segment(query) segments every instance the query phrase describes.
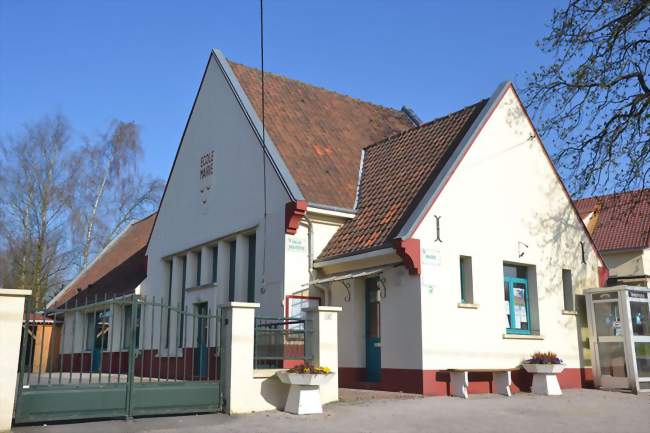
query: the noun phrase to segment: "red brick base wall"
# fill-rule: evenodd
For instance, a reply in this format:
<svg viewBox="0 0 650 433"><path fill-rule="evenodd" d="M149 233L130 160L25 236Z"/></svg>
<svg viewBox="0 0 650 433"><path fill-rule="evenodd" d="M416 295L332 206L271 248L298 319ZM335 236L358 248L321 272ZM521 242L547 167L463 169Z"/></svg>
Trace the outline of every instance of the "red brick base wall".
<svg viewBox="0 0 650 433"><path fill-rule="evenodd" d="M447 371L405 369L381 369L381 382L365 382L365 368L354 368L340 367L338 373L340 387L392 391L429 395L450 396L449 375ZM558 377L560 386L564 389L593 387L592 372L590 368L566 368ZM469 393L489 393L493 391L492 375L488 373L469 373ZM512 373L512 392L530 391L533 376L522 369Z"/></svg>

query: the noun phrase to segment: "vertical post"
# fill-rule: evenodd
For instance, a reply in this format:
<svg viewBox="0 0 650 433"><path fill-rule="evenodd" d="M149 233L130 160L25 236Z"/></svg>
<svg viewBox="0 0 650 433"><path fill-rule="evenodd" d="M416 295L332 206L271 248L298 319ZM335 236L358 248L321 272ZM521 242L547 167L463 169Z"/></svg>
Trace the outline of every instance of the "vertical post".
<svg viewBox="0 0 650 433"><path fill-rule="evenodd" d="M3 361L3 367L0 371L0 432L9 431L11 427L17 378L21 341L21 331L23 324L23 320L25 297L31 295L31 290L0 289L0 342L0 357Z"/></svg>
<svg viewBox="0 0 650 433"><path fill-rule="evenodd" d="M212 265L213 267L212 258L213 260L211 247L203 246L201 249L201 267L200 284L203 285L210 283L212 276Z"/></svg>
<svg viewBox="0 0 650 433"><path fill-rule="evenodd" d="M138 306L137 299L137 295L131 295L131 315L130 319L131 323L130 332L131 334L128 343L128 365L127 384L126 418L130 420L133 416L133 389L134 381L135 359L136 355L135 348L135 338L136 332L135 332L137 316L136 317L137 311L136 310Z"/></svg>
<svg viewBox="0 0 650 433"><path fill-rule="evenodd" d="M235 272L235 300L247 300L248 269L248 257L249 259L248 249L249 245L247 236L240 234L236 236L236 249Z"/></svg>
<svg viewBox="0 0 650 433"><path fill-rule="evenodd" d="M306 316L305 352L307 355L308 345L311 349L312 363L317 366L328 367L336 374L327 384L321 385L320 389L322 402L326 403L334 401L338 401L338 314L342 311L342 307L328 306L320 306L306 309L305 308Z"/></svg>
<svg viewBox="0 0 650 433"><path fill-rule="evenodd" d="M217 248L218 248L217 259L217 264L216 268L217 272L217 288L215 291L215 305L219 305L227 303L229 301L228 297L229 273L229 253L230 249L227 241L218 241Z"/></svg>
<svg viewBox="0 0 650 433"><path fill-rule="evenodd" d="M254 324L255 310L261 305L257 303L230 302L222 307L223 317L222 324L223 348L220 352L223 365L223 375L222 382L224 386L225 405L224 409L226 413L230 414L250 412L249 396L250 394L249 385L253 382L254 332Z"/></svg>

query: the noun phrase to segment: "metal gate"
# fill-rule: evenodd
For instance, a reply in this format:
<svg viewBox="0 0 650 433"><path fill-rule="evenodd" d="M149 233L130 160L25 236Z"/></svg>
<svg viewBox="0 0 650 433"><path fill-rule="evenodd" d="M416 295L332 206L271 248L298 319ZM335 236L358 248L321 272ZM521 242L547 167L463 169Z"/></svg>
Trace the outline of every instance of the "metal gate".
<svg viewBox="0 0 650 433"><path fill-rule="evenodd" d="M221 335L221 315L219 310L210 310L206 303L176 308L166 303L136 295L128 295L123 297L85 302L76 299L73 306L35 312L30 302L26 304L16 393L15 422L22 423L183 413L214 412L220 410L222 401L219 354Z"/></svg>

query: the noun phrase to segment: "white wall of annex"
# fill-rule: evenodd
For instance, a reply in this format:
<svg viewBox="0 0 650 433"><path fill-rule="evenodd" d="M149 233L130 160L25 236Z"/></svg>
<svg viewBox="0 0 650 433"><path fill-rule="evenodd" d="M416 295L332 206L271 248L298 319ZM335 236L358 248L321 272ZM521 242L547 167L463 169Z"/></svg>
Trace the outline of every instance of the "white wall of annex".
<svg viewBox="0 0 650 433"><path fill-rule="evenodd" d="M386 269L381 275L385 280L385 289L381 288L380 312L381 368L404 369L422 369L420 299L419 278L408 274L403 266ZM338 282L332 285L332 305L342 307L342 311L339 315L339 366L350 368L365 368L366 364L365 356L366 344L365 278L356 278L348 281L351 283L349 300L346 299L348 293L342 283Z"/></svg>
<svg viewBox="0 0 650 433"><path fill-rule="evenodd" d="M285 296L308 291L310 278L309 271L309 226L307 218L303 219L295 235L285 235ZM309 211L307 216L311 222L312 234L312 260L316 259L340 226L344 223L346 219L316 213ZM310 292L313 296L322 296L319 290L312 288ZM321 298L321 304L325 305L326 300Z"/></svg>
<svg viewBox="0 0 650 433"><path fill-rule="evenodd" d="M614 252L604 252L603 256L612 277L636 276L650 273L649 270L648 264L644 263L644 250L638 249L638 250ZM646 259L650 256L650 253L645 253Z"/></svg>
<svg viewBox="0 0 650 433"><path fill-rule="evenodd" d="M424 369L514 367L535 350L553 350L568 363L568 367L579 367L579 350L575 315L563 314L562 269L571 269L575 291L579 293L586 288L598 286L598 259L582 226L543 152L541 143L530 126L511 88L500 103L413 236L421 240L422 253L421 293L423 361ZM506 322L503 280L503 261L535 266L539 309L540 339L505 339ZM479 308L471 309L459 308L460 296L459 255L472 256L474 302ZM441 242L435 241L436 228L434 215L440 216ZM582 264L580 241L585 244L586 264ZM425 259L425 254L436 259Z"/></svg>
<svg viewBox="0 0 650 433"><path fill-rule="evenodd" d="M350 293L348 299L348 292L345 287L341 282L334 282L331 286L331 305L342 307L342 311L339 315L338 340L339 352L339 366L350 368L361 368L365 367L365 334L366 330L365 325L365 295L364 280L359 278L348 281L350 284Z"/></svg>

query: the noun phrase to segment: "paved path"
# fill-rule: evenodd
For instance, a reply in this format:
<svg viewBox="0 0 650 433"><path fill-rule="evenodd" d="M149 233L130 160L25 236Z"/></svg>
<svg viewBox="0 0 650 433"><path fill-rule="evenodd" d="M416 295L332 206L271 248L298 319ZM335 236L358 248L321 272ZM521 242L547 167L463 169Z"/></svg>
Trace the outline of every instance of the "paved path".
<svg viewBox="0 0 650 433"><path fill-rule="evenodd" d="M222 414L138 419L130 422L112 421L44 426L19 427L13 430L17 433L88 433L117 433L170 432L179 433L236 432L248 433L267 432L277 433L354 432L370 433L389 432L401 433L422 432L453 433L457 432L596 433L633 433L650 431L650 394L639 395L591 390L569 390L561 397L542 397L524 393L507 398L496 395L474 395L468 400L444 397L401 399L379 399L350 401L328 405L324 414L298 417L281 412L268 412L230 417Z"/></svg>

